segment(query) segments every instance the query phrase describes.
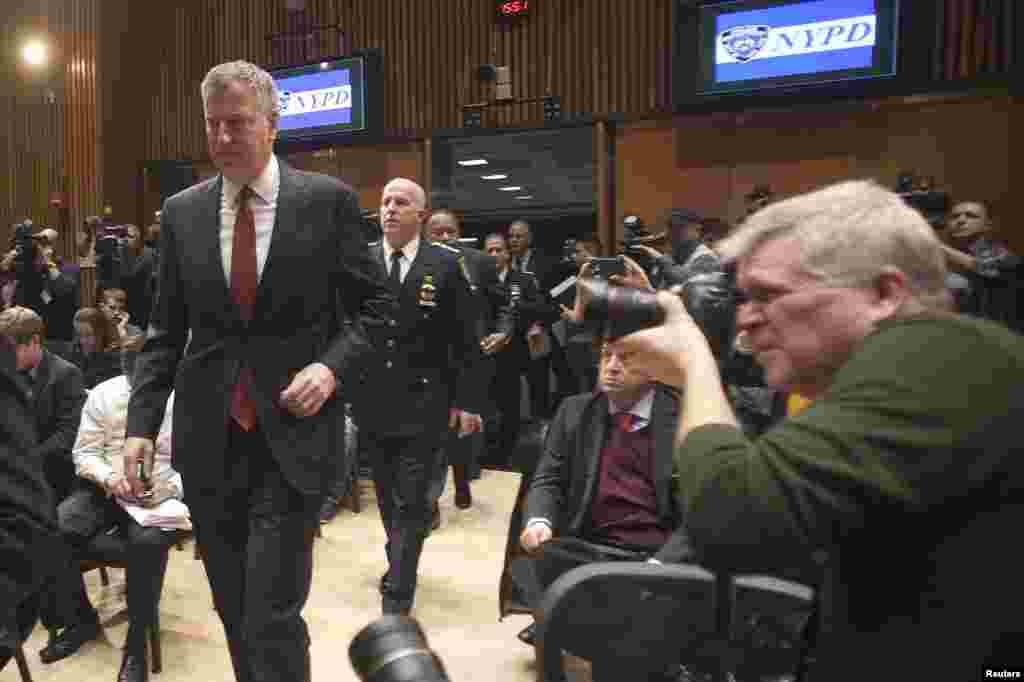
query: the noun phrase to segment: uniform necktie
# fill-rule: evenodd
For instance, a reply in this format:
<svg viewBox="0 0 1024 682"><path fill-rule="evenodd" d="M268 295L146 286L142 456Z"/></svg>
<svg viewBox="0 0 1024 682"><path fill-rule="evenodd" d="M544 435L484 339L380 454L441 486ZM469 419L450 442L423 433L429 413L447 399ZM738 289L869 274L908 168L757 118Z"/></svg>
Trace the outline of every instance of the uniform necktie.
<svg viewBox="0 0 1024 682"><path fill-rule="evenodd" d="M252 321L258 277L254 218L248 201L254 194L249 186L244 186L239 194L237 214L233 237L231 268L231 293L242 320L247 323ZM231 416L244 431L251 431L256 422L256 414L255 405L251 397L253 374L252 369L243 363L234 390L231 411Z"/></svg>
<svg viewBox="0 0 1024 682"><path fill-rule="evenodd" d="M402 254L402 250L394 250L390 256L391 262L391 266L389 276L389 281L396 290L401 286L401 274L400 270Z"/></svg>

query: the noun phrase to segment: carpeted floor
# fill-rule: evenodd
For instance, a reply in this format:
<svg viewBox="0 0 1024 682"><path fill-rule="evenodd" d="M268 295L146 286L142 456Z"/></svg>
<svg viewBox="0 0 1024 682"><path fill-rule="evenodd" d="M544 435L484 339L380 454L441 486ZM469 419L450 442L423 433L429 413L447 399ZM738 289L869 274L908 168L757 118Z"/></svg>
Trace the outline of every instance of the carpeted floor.
<svg viewBox="0 0 1024 682"><path fill-rule="evenodd" d="M452 682L532 682L535 678L532 649L521 644L514 636L528 621L527 616L513 616L498 622L497 592L508 522L518 486L518 474L487 470L474 485L474 507L463 512L454 508L450 484L441 502L444 525L427 540L421 563L416 606L413 613L427 633L430 645L441 657ZM372 483L361 481L362 514L354 514L346 508L324 531L324 536L317 541L314 583L305 614L311 631L313 680L348 682L358 680L348 661L348 644L356 633L380 615L380 598L376 588L385 566L383 550L384 536L374 500ZM155 682L227 682L233 678L223 632L213 608L202 564L194 560L191 543L182 551L172 550L160 609L164 671L150 678ZM42 665L36 652L45 644L46 633L38 625L25 648L35 682L110 682L116 678L126 628L123 572L111 570L111 585L102 588L97 572L87 575L90 595L106 627L100 640L86 644L77 655L51 665ZM19 680L13 661L0 675L1 682ZM581 667L572 677L588 678Z"/></svg>

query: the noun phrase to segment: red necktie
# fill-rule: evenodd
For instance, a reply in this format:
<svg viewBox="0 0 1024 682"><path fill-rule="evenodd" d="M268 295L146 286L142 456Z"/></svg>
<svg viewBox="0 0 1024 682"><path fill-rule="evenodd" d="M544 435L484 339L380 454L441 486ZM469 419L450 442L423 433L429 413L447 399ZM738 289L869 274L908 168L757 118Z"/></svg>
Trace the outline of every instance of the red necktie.
<svg viewBox="0 0 1024 682"><path fill-rule="evenodd" d="M618 429L624 433L628 433L632 431L634 416L631 412L620 412L615 415L615 419Z"/></svg>
<svg viewBox="0 0 1024 682"><path fill-rule="evenodd" d="M245 186L239 194L237 216L233 236L231 270L231 295L238 308L241 319L248 324L252 318L258 279L254 217L248 203L253 194L250 186ZM243 364L233 392L231 416L243 430L249 431L256 425L256 414L255 405L250 394L253 381L252 369Z"/></svg>

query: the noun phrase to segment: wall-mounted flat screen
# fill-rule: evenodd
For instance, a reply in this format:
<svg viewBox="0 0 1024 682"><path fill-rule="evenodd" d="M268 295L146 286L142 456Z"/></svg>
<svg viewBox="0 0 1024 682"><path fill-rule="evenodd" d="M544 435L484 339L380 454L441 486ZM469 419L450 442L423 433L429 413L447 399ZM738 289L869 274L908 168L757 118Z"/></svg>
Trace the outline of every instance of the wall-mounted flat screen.
<svg viewBox="0 0 1024 682"><path fill-rule="evenodd" d="M895 75L898 0L735 0L728 2L713 2L701 6L699 19L700 73L697 90L699 94L742 92L774 87L824 83Z"/></svg>
<svg viewBox="0 0 1024 682"><path fill-rule="evenodd" d="M283 141L304 140L331 135L366 132L375 126L373 98L380 95L373 90L379 88L379 80L373 77L374 69L365 56L353 56L271 71L278 88L280 100L279 138Z"/></svg>

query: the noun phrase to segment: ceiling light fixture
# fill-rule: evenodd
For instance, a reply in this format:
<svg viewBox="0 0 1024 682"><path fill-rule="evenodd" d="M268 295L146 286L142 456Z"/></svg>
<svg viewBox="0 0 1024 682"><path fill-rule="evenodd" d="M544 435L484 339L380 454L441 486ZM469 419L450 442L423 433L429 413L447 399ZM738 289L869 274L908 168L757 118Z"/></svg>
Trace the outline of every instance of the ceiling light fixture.
<svg viewBox="0 0 1024 682"><path fill-rule="evenodd" d="M47 49L45 44L38 40L33 40L26 44L23 49L23 57L25 62L33 66L39 66L45 63L47 58Z"/></svg>
<svg viewBox="0 0 1024 682"><path fill-rule="evenodd" d="M518 200L527 200L532 199L535 197L532 195L522 195L524 196L520 196L514 197Z"/></svg>
<svg viewBox="0 0 1024 682"><path fill-rule="evenodd" d="M461 166L468 167L488 165L488 161L484 159L468 159L456 162Z"/></svg>
<svg viewBox="0 0 1024 682"><path fill-rule="evenodd" d="M522 190L522 187L518 186L504 186L506 187L501 187L500 186L499 191L505 191L507 192L518 191Z"/></svg>
<svg viewBox="0 0 1024 682"><path fill-rule="evenodd" d="M507 179L509 175L503 174L492 174L488 175L481 176L481 179L488 180L500 180Z"/></svg>

